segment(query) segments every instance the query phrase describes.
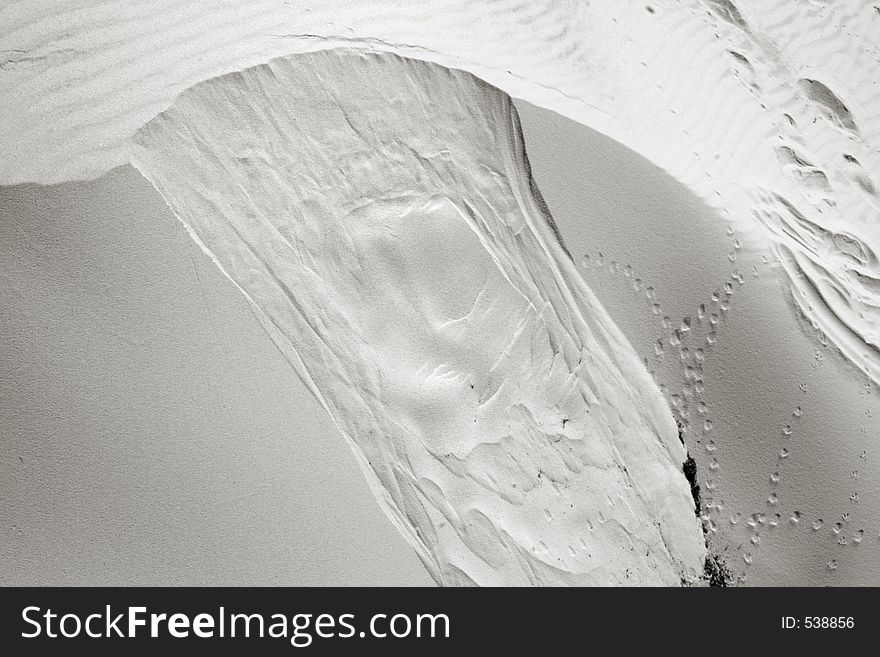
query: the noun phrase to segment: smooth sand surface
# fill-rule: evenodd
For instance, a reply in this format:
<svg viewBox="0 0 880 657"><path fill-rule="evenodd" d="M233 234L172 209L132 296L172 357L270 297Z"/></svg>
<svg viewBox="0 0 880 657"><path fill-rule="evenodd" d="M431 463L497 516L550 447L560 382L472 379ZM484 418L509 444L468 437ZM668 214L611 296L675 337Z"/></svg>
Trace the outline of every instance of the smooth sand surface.
<svg viewBox="0 0 880 657"><path fill-rule="evenodd" d="M378 508L342 436L269 339L244 298L190 240L154 188L132 167L124 166L91 183L4 188L0 194L0 439L0 580L3 585L408 585L433 583L417 557Z"/></svg>

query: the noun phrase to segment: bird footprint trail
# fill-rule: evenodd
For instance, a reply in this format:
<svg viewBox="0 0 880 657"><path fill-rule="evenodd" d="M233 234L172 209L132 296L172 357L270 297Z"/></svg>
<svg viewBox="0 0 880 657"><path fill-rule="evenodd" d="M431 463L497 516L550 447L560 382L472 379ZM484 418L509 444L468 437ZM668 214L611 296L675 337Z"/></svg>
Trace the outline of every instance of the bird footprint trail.
<svg viewBox="0 0 880 657"><path fill-rule="evenodd" d="M440 584L676 584L697 577L706 550L682 466L686 457L668 408L633 350L579 276L533 183L515 111L508 96L467 73L393 55L337 50L292 56L210 80L189 89L134 137L133 162L154 184L194 238L253 303L276 343L317 395L349 441L379 501Z"/></svg>

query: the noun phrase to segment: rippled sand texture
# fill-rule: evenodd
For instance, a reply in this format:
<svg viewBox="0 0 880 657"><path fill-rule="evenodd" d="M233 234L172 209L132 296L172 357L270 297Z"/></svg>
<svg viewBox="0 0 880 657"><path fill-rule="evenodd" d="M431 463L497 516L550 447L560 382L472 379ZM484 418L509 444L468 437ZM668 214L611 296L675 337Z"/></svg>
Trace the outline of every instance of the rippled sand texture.
<svg viewBox="0 0 880 657"><path fill-rule="evenodd" d="M156 186L194 236L259 309L275 340L312 386L351 443L381 502L439 582L447 584L677 584L698 574L705 547L681 464L686 457L670 412L631 347L588 290L556 236L552 222L532 184L516 114L509 97L468 74L394 56L337 51L297 56L212 80L189 90L136 137L135 164Z"/></svg>
<svg viewBox="0 0 880 657"><path fill-rule="evenodd" d="M240 3L168 0L146 4L123 1L47 3L43 0L22 0L0 9L0 110L5 118L0 141L0 179L3 183L94 177L127 160L127 144L132 134L190 84L252 65L281 54L347 46L391 51L470 71L511 94L585 123L637 150L675 176L706 201L730 214L751 214L785 261L794 301L815 327L875 381L880 381L880 352L877 348L880 227L880 150L880 8L870 0L641 0L547 0L524 3L517 0L420 2L317 0L292 3L270 0Z"/></svg>
<svg viewBox="0 0 880 657"><path fill-rule="evenodd" d="M880 581L880 461L877 448L880 429L880 394L829 345L818 343L813 329L790 309L779 258L751 232L751 217L721 217L657 167L590 129L524 103L517 103L533 175L583 278L640 355L666 395L690 454L697 460L702 517L710 552L722 558L731 571L730 581L751 585L866 585Z"/></svg>

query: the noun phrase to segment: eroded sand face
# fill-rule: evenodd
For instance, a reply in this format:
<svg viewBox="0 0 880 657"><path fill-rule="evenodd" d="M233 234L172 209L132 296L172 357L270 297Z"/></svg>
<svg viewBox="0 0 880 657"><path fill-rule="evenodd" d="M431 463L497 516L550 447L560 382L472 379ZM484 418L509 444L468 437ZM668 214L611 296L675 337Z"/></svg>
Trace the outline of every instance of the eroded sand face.
<svg viewBox="0 0 880 657"><path fill-rule="evenodd" d="M670 413L631 348L579 278L533 189L511 100L471 75L389 55L336 52L298 56L213 80L189 91L136 137L135 164L151 179L194 236L258 307L279 344L315 390L355 449L379 498L439 582L453 584L677 584L699 574L705 547L681 464L686 458Z"/></svg>
<svg viewBox="0 0 880 657"><path fill-rule="evenodd" d="M447 0L405 5L389 0L288 3L266 0L229 7L225 2L161 2L145 7L122 0L48 9L41 0L13 3L2 10L0 110L8 117L0 141L5 157L0 182L52 182L98 175L127 160L129 137L184 89L201 80L259 63L281 54L345 47L390 51L470 71L507 92L588 125L629 146L671 173L710 205L732 215L750 216L765 228L763 236L780 256L798 309L860 369L877 382L880 377L880 352L876 348L878 316L878 172L880 168L880 56L880 14L871 2L849 0L838 2L774 0L671 0L650 2L547 0L525 4L511 0L490 3Z"/></svg>
<svg viewBox="0 0 880 657"><path fill-rule="evenodd" d="M503 90L591 126L638 151L678 179L735 228L730 276L691 318L690 332L674 315L651 342L656 360L679 354L692 392L698 388L697 353L686 342L716 344L719 334L712 317L722 318L729 294L756 272L764 288L781 279L789 292L783 298L805 319L806 340L839 353L872 381L880 378L877 338L878 198L880 115L877 94L880 12L869 2L685 0L632 3L613 0L479 3L445 0L401 6L395 2L253 2L231 10L226 2L156 3L146 8L127 2L84 3L56 8L35 0L4 6L0 39L2 182L57 181L96 176L129 159L130 137L192 84L281 55L344 47L398 53L474 73ZM420 270L368 227L392 216L417 217L444 238L433 240L440 260L447 235L458 248L476 248L450 219L459 213L503 276L486 287L514 306L506 285L523 295L523 271L536 280L562 280L575 296L549 307L554 314L586 303L590 335L575 330L574 348L560 351L570 373L574 354L585 347L613 361L590 385L647 391L643 366L629 367L633 355L563 257L546 252L553 239L540 236L543 224L529 225L550 264L540 272L523 263L520 243L494 244L494 233L479 230L470 212L430 197L419 205L383 202L383 208L344 209L366 229L338 238L356 254L375 248L384 257L371 259L362 282L334 282L333 295L361 302L360 291L383 281L398 267ZM463 337L422 333L423 342L398 335L394 344L367 311L344 318L376 343L375 358L386 362L391 348L400 350L404 362L381 375L401 419L421 425L467 424L445 410L467 396L447 387L444 371L432 396L412 395L412 382L427 380L415 364L434 358L465 372L480 350L459 361ZM466 276L441 289L414 274L410 294L434 300L424 308L425 317L452 317L478 304L483 289ZM747 466L776 489L780 465L794 453L785 442L803 423L792 398L770 457ZM756 530L790 514L793 525L810 516L820 532L830 523L824 510L794 508L749 514ZM671 455L674 451L667 417L651 402L638 411ZM539 287L524 296L535 310L535 326L546 321L545 305L555 292ZM762 306L773 296L767 288L739 336L753 335L754 326L779 308ZM265 164L246 154L225 168L259 171ZM714 419L675 412L687 432ZM362 387L370 374L360 370L341 376L347 386ZM672 407L701 408L665 385ZM808 429L812 459L828 444ZM263 175L259 206L279 181ZM382 297L377 307L390 314L407 306ZM486 312L484 329L512 330ZM234 208L210 208L230 217L253 200L247 197ZM255 282L252 268L236 280L245 291ZM349 101L333 97L317 110L319 115ZM724 426L716 405L714 430L739 431L739 426ZM266 323L274 338L283 344L284 327ZM291 347L286 354L301 371L308 369ZM857 387L863 383L850 372L840 380ZM284 302L262 308L270 317ZM353 256L332 272L364 259ZM378 174L365 180L364 188L374 188ZM847 523L831 531L838 541ZM791 322L772 322L790 332ZM806 386L805 373L791 371ZM272 110L263 119L274 126Z"/></svg>

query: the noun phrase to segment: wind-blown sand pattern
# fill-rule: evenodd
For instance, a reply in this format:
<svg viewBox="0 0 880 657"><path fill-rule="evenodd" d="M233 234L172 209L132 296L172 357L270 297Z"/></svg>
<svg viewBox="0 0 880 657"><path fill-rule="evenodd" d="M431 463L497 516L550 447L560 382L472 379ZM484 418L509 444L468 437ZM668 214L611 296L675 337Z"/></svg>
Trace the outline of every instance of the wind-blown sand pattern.
<svg viewBox="0 0 880 657"><path fill-rule="evenodd" d="M593 0L393 2L389 0L227 3L221 0L129 2L19 0L0 9L0 184L62 181L96 177L131 159L132 136L161 112L175 107L139 136L138 162L161 189L165 172L147 166L161 151L157 133L193 148L180 131L205 119L190 112L213 82L176 103L179 94L194 85L239 70L251 85L267 73L250 69L280 56L343 49L365 53L390 53L473 74L501 90L598 130L650 159L737 227L737 242L769 245L781 267L791 302L820 344L831 344L875 383L880 383L880 352L877 347L880 228L880 3L872 0ZM478 255L472 274L482 277L490 257L503 278L478 289L465 274L447 290L424 289L443 317L487 305L479 330L504 343L505 327L486 295L496 294L512 316L526 317L524 298L557 345L573 343L561 351L569 372L582 376L572 359L584 348L608 369L590 370L595 399L639 399L631 440L662 444L656 467L663 469L680 458L667 411L654 405L654 389L628 346L563 256L539 202L523 189L524 155L508 156L517 163L501 182L518 191L517 203L538 248L524 253L464 213L478 241L451 219L452 206L399 202L398 215L417 214L437 231L462 231L458 248ZM263 311L267 328L357 446L357 427L346 426L369 388L363 368L388 361L347 341L342 352L353 357L338 374L352 394L340 400L327 399L317 374L322 345L287 344L312 330L288 318L290 298L256 299L248 288L273 279L240 273L196 230L198 240ZM414 535L402 485L388 473L371 481L377 491L392 490L388 507L439 581L451 581L454 568L467 569L462 556L482 555L475 581L517 581L529 569L500 573L471 537L447 553L454 563L444 565L424 547L433 539ZM206 175L194 191L183 192L184 176L168 182L162 193L193 230L209 215L197 211L220 162L230 162L224 175L250 167L265 176L270 165L255 161L232 162L233 152L214 134L210 161L196 163L195 152L164 153L163 164ZM346 266L367 261L364 234L356 239L339 229L351 259L323 277L327 287L363 305L365 283L344 280ZM476 418L462 396L435 405L458 412L440 421L436 407L416 418L427 436L426 422L451 427ZM259 194L236 202L264 213L281 202L267 191L270 183L288 191L304 188L274 173ZM453 180L434 170L418 183L443 184L450 197L481 187L471 171ZM415 265L417 250L450 248L428 232L400 260L430 283L452 268L430 275ZM453 351L425 333L411 342L438 363L452 361ZM665 547L671 558L640 566L667 582L686 558ZM589 566L572 556L557 572L527 576L568 581ZM386 409L412 407L415 402L400 391L391 405L383 382L373 402ZM291 97L274 99L304 126L306 104ZM519 532L486 544L534 547L518 520ZM364 170L362 188L337 200L342 204L380 184ZM733 280L742 283L752 264L733 256ZM310 297L309 306L328 314L342 302ZM351 101L342 94L316 110L320 116ZM548 320L546 304L552 297L556 316L569 318L558 327ZM286 154L310 152L312 140L290 144ZM596 508L607 489L581 493ZM383 464L396 463L397 447L384 446ZM513 381L536 374L513 368L504 371ZM462 520L452 534L472 525L478 535L486 524ZM413 420L402 411L393 419L410 431ZM308 256L317 238L293 243ZM390 298L380 300L386 314L400 312ZM228 80L210 93L235 95ZM486 196L479 201L498 212L500 199ZM575 318L588 324L589 336L579 334ZM271 163L294 167L274 151ZM430 380L443 381L450 372L437 370ZM593 429L615 444L599 421ZM460 370L480 370L469 357ZM466 125L489 115L468 113ZM210 211L236 217L225 205ZM623 545L608 539L609 555ZM678 470L666 484L677 490ZM344 318L360 331L362 319ZM551 529L561 521L551 508ZM574 392L553 387L560 398ZM275 312L288 323L272 324ZM395 135L402 126L382 126ZM569 292L554 297L554 285ZM543 424L552 416L534 412ZM322 75L328 89L338 84Z"/></svg>
<svg viewBox="0 0 880 657"><path fill-rule="evenodd" d="M313 388L352 445L379 499L438 581L445 584L678 584L699 574L705 547L681 465L686 457L669 411L632 349L577 274L532 183L515 112L508 96L467 74L395 56L336 52L296 56L203 83L188 91L135 137L134 163L152 181L203 248L256 305L276 342Z"/></svg>
<svg viewBox="0 0 880 657"><path fill-rule="evenodd" d="M23 0L0 9L0 110L5 118L0 141L0 182L51 182L96 176L127 160L128 139L191 84L285 54L346 46L389 51L470 71L505 91L586 124L626 144L664 168L710 204L732 214L752 214L784 262L796 305L820 332L875 381L880 381L880 352L877 348L880 227L877 187L880 179L880 11L876 2L804 0L660 0L637 2L564 0L471 2L444 0L424 3L321 1L290 3L273 0L231 4L219 1L133 3L124 1L51 3Z"/></svg>

